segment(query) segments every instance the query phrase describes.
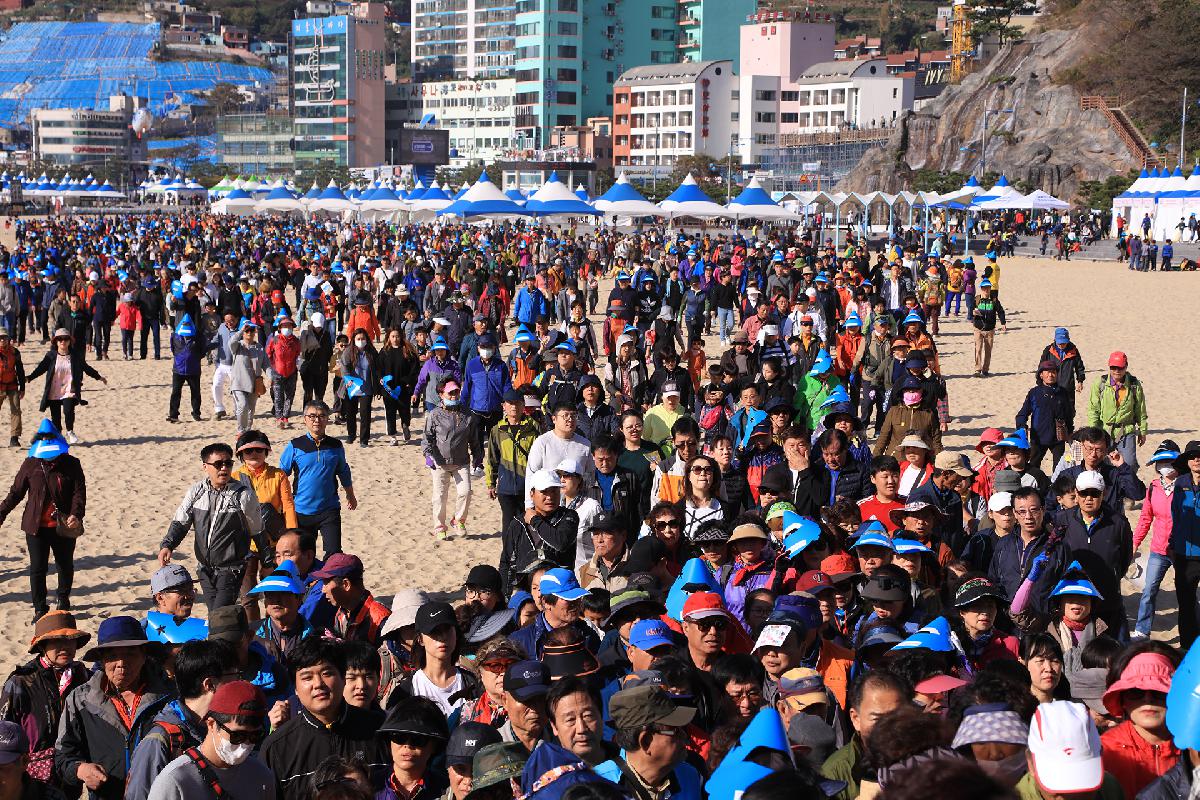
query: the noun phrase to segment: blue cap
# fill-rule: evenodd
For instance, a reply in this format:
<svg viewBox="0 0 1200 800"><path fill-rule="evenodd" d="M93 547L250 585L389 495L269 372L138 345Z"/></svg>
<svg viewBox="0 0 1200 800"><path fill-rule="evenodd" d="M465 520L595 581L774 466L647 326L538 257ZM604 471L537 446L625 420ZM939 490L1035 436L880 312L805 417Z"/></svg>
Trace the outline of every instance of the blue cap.
<svg viewBox="0 0 1200 800"><path fill-rule="evenodd" d="M525 602L534 602L532 594L526 591L520 590L513 593L508 602L507 608L511 610L518 611Z"/></svg>
<svg viewBox="0 0 1200 800"><path fill-rule="evenodd" d="M189 314L184 314L175 331L176 335L183 337L194 337L196 334L196 329Z"/></svg>
<svg viewBox="0 0 1200 800"><path fill-rule="evenodd" d="M805 628L805 632L819 628L822 624L822 618L819 601L813 595L798 594L780 595L776 600L768 622L774 621L795 622L800 624Z"/></svg>
<svg viewBox="0 0 1200 800"><path fill-rule="evenodd" d="M51 460L68 452L69 448L68 444L50 419L43 419L38 428L27 454L30 457L46 460Z"/></svg>
<svg viewBox="0 0 1200 800"><path fill-rule="evenodd" d="M514 338L514 343L529 342L534 342L535 338L532 332L526 327L522 325L518 330Z"/></svg>
<svg viewBox="0 0 1200 800"><path fill-rule="evenodd" d="M832 359L823 349L819 354L811 369L807 374L815 377L830 371L833 365Z"/></svg>
<svg viewBox="0 0 1200 800"><path fill-rule="evenodd" d="M1013 433L996 443L996 447L1010 447L1022 450L1030 450L1030 445L1027 434L1024 429L1020 429L1013 432Z"/></svg>
<svg viewBox="0 0 1200 800"><path fill-rule="evenodd" d="M629 639L630 644L642 650L649 650L656 647L665 646L674 646L669 627L659 619L647 619L636 622L631 629Z"/></svg>
<svg viewBox="0 0 1200 800"><path fill-rule="evenodd" d="M539 582L539 588L543 596L550 595L569 601L577 600L590 594L587 590L581 588L576 577L572 571L564 568L555 568L545 572Z"/></svg>
<svg viewBox="0 0 1200 800"><path fill-rule="evenodd" d="M985 278L979 284L980 288L991 288L992 284L990 280Z"/></svg>
<svg viewBox="0 0 1200 800"><path fill-rule="evenodd" d="M826 272L823 271L816 274L814 282L824 282L828 283L829 279Z"/></svg>
<svg viewBox="0 0 1200 800"><path fill-rule="evenodd" d="M885 525L877 519L871 519L862 522L851 536L851 540L855 540L868 532L875 532L887 536L887 529Z"/></svg>
<svg viewBox="0 0 1200 800"><path fill-rule="evenodd" d="M1169 446L1161 445L1147 460L1148 463L1156 463L1162 461L1173 462L1179 458L1180 454L1178 450L1171 449Z"/></svg>
<svg viewBox="0 0 1200 800"><path fill-rule="evenodd" d="M882 547L891 551L895 551L894 541L884 533L881 533L873 529L869 529L858 536L854 543L850 547L851 550L859 547L872 545Z"/></svg>
<svg viewBox="0 0 1200 800"><path fill-rule="evenodd" d="M1095 598L1103 601L1103 596L1089 579L1083 574L1073 576L1069 574L1058 582L1050 594L1051 597L1068 596L1086 596ZM1079 562L1074 562L1075 566Z"/></svg>
<svg viewBox="0 0 1200 800"><path fill-rule="evenodd" d="M622 270L617 273L616 280L619 281L629 281L630 277L626 271Z"/></svg>
<svg viewBox="0 0 1200 800"><path fill-rule="evenodd" d="M277 569L257 583L247 594L262 594L268 592L279 592L292 594L300 596L304 595L305 590L297 576L293 562L287 560ZM290 565L291 569L284 568L284 564Z"/></svg>
<svg viewBox="0 0 1200 800"><path fill-rule="evenodd" d="M912 310L906 315L902 321L902 325L915 324L924 325L924 320L920 313L915 310Z"/></svg>
<svg viewBox="0 0 1200 800"><path fill-rule="evenodd" d="M782 252L776 251L773 255L771 260L775 263L780 263L784 262L784 256Z"/></svg>
<svg viewBox="0 0 1200 800"><path fill-rule="evenodd" d="M1069 342L1070 338L1068 329L1064 327L1059 327L1055 329L1054 335L1054 339L1057 344L1065 344Z"/></svg>
<svg viewBox="0 0 1200 800"><path fill-rule="evenodd" d="M862 326L862 320L856 312L851 312L844 323L844 327L848 327L855 326L861 328Z"/></svg>
<svg viewBox="0 0 1200 800"><path fill-rule="evenodd" d="M932 553L932 550L926 545L916 540L910 539L897 538L892 540L895 552L898 554Z"/></svg>
<svg viewBox="0 0 1200 800"><path fill-rule="evenodd" d="M819 406L820 409L825 409L835 405L850 403L850 397L847 391L843 385L838 385L831 391L829 395Z"/></svg>
<svg viewBox="0 0 1200 800"><path fill-rule="evenodd" d="M567 339L557 345L554 349L561 351L568 352L573 354L578 352L576 346L573 341Z"/></svg>

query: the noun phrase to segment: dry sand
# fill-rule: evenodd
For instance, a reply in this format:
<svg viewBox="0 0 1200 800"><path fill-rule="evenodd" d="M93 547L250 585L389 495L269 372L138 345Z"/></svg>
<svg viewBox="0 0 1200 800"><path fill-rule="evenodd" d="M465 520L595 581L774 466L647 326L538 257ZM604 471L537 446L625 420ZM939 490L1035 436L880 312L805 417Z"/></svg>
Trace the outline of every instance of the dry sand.
<svg viewBox="0 0 1200 800"><path fill-rule="evenodd" d="M1126 350L1132 372L1145 383L1152 432L1141 454L1143 461L1164 436L1182 443L1196 436L1192 405L1198 386L1183 341L1189 340L1190 315L1178 311L1194 307L1200 296L1200 278L1187 274L1136 274L1113 262L1070 262L1019 258L1004 261L1000 293L1008 312L1008 333L997 335L991 378L973 379L972 337L965 317L946 321L937 340L949 386L952 422L947 447L972 447L980 431L992 425L1009 431L1033 377L1038 357L1057 325L1067 325L1088 366L1088 387L1104 371L1110 350ZM203 374L203 422L165 423L170 381L170 361L115 361L93 363L109 381L108 388L88 380L76 430L84 442L70 450L81 460L88 480L86 532L78 544L73 602L82 627L94 632L102 618L116 614L141 615L147 607L157 545L186 486L202 476L197 452L206 443L234 438L232 421L212 421L211 366ZM361 507L344 515L344 548L364 559L368 586L387 603L397 589L412 586L447 592L457 591L470 564L497 562L500 507L479 490L473 497L468 535L442 543L431 539L430 481L417 444L390 448L377 439L369 449L347 448ZM26 548L19 528L20 506L3 525L8 544L0 556L0 665L11 666L25 659L31 630ZM26 392L23 443L40 422L41 380ZM1157 635L1174 640L1174 592L1161 594ZM14 476L26 450L0 450L0 476ZM278 431L271 420L260 417L257 424L272 437L276 459L289 432ZM177 552L178 561L194 567L191 535ZM25 345L25 364L34 364L44 351L40 342ZM373 432L384 431L381 404L376 404ZM720 354L715 339L709 341L709 355ZM49 584L52 598L56 579L52 565Z"/></svg>

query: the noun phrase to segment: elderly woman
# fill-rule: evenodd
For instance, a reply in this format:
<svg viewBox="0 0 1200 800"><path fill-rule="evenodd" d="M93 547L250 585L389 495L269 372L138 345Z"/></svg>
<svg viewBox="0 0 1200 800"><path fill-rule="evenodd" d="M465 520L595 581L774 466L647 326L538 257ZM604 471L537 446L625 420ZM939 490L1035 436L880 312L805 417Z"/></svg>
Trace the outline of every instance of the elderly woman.
<svg viewBox="0 0 1200 800"><path fill-rule="evenodd" d="M258 398L267 392L263 375L267 365L267 355L258 341L259 327L254 322L244 321L240 330L240 336L230 340L229 349L232 359L230 386L234 401L237 432L240 435L251 427Z"/></svg>

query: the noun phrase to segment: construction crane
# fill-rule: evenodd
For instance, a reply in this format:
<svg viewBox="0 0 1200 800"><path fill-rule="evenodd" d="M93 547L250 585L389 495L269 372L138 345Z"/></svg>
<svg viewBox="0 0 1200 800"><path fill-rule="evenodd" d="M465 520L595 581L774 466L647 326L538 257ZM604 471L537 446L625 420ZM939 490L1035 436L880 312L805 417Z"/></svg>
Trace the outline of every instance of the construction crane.
<svg viewBox="0 0 1200 800"><path fill-rule="evenodd" d="M950 83L959 84L969 71L969 65L974 53L971 35L971 24L967 0L955 0L952 13L952 31L950 56L951 64Z"/></svg>

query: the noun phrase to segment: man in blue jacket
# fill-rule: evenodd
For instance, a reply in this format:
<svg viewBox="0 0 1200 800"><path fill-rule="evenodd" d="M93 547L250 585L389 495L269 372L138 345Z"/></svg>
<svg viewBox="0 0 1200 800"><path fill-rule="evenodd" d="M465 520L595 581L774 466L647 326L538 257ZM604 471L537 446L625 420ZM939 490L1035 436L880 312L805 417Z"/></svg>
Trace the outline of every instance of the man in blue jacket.
<svg viewBox="0 0 1200 800"><path fill-rule="evenodd" d="M478 337L477 344L478 356L470 358L464 369L461 396L465 401L474 425L472 433L477 444L472 452L477 453L478 463L473 464L472 478L483 478L483 456L487 440L494 425L499 421L504 394L511 385L511 377L508 366L497 356L497 341L491 333Z"/></svg>
<svg viewBox="0 0 1200 800"><path fill-rule="evenodd" d="M508 639L521 646L531 657L541 660L546 636L552 630L562 627L572 626L583 636L587 649L593 653L598 652L600 641L594 630L582 620L582 598L591 592L581 588L574 574L570 570L558 567L548 570L541 577L538 584L543 600L543 612L537 615L530 623L511 634Z"/></svg>
<svg viewBox="0 0 1200 800"><path fill-rule="evenodd" d="M538 316L548 316L551 312L550 303L542 292L536 285L536 277L533 273L526 276L524 286L517 292L513 305L513 316L519 324L528 326L532 331Z"/></svg>
<svg viewBox="0 0 1200 800"><path fill-rule="evenodd" d="M314 400L304 404L304 418L308 434L294 439L286 445L280 457L279 468L293 476L293 497L300 529L315 535L318 531L322 536L327 558L330 554L341 552L341 506L338 493L339 482L345 492L347 508L352 511L358 506L352 483L352 476L341 441L326 434L330 411L324 401Z"/></svg>
<svg viewBox="0 0 1200 800"><path fill-rule="evenodd" d="M216 343L201 339L190 315L185 314L170 341L173 357L173 367L172 384L167 421L171 423L178 423L182 389L185 382L189 387L193 420L201 421L200 409L201 405L200 382L201 365L200 361L203 355L216 347Z"/></svg>
<svg viewBox="0 0 1200 800"><path fill-rule="evenodd" d="M1197 637L1197 587L1200 582L1200 439L1189 442L1175 463L1180 476L1175 482L1171 502L1171 529L1169 551L1175 571L1175 579L1179 606L1180 646L1185 652Z"/></svg>

